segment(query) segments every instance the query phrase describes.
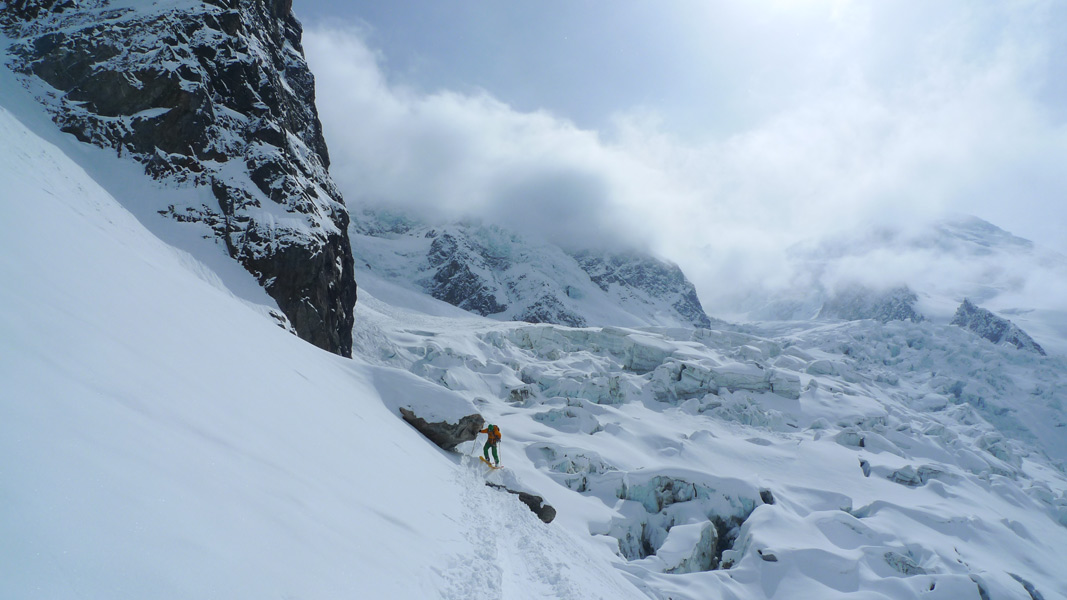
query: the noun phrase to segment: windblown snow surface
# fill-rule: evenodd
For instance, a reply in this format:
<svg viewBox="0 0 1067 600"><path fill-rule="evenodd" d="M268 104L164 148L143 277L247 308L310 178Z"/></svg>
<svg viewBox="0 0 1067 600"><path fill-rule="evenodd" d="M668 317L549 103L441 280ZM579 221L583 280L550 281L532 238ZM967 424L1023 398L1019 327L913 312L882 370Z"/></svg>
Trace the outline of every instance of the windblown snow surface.
<svg viewBox="0 0 1067 600"><path fill-rule="evenodd" d="M87 171L69 149L51 144L7 109L0 109L0 541L0 597L20 599L93 598L437 598L686 599L843 598L1002 599L1067 598L1067 492L1064 400L1067 366L1062 356L1040 357L986 342L956 327L926 323L787 323L725 327L720 330L584 328L506 323L477 318L364 272L356 318L357 357L351 361L320 351L283 330L225 277L155 236ZM502 470L490 473L469 455L480 448L468 442L455 455L439 450L387 409L396 399L425 394L427 383L475 405L503 430ZM545 525L511 495L485 486L486 480L541 494L559 513Z"/></svg>

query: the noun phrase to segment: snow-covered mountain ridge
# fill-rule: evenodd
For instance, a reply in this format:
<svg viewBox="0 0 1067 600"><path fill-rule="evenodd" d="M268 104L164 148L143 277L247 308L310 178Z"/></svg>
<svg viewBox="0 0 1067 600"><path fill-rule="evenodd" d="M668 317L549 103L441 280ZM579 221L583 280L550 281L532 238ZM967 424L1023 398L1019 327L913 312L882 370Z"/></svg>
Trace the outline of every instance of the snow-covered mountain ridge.
<svg viewBox="0 0 1067 600"><path fill-rule="evenodd" d="M0 2L1 59L37 97L63 132L138 162L165 187L185 189L185 194L152 193L122 200L139 205L137 215L157 213L195 229L198 235L218 241L219 250L240 262L268 292L301 338L345 356L350 353L351 310L356 294L347 229L349 218L339 192L328 173L329 159L314 102L314 80L302 56L300 23L291 14L291 0L158 0L151 2L105 0L25 2Z"/></svg>
<svg viewBox="0 0 1067 600"><path fill-rule="evenodd" d="M633 252L565 251L557 246L494 226L468 222L439 226L424 225L407 218L366 210L354 222L350 232L358 268L406 286L473 313L498 319L575 326L598 325L645 326L708 326L711 322L704 312L694 288L676 265Z"/></svg>

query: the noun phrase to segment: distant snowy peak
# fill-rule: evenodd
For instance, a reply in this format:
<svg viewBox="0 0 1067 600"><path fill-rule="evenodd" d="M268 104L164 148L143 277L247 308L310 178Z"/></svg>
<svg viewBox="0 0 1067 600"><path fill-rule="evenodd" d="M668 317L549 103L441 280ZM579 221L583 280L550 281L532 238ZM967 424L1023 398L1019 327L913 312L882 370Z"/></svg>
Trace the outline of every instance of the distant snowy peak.
<svg viewBox="0 0 1067 600"><path fill-rule="evenodd" d="M871 319L886 323L890 321L905 321L920 322L925 318L915 310L917 295L906 286L902 286L879 292L860 286L854 286L838 292L826 300L817 316L822 319L835 319L854 320Z"/></svg>
<svg viewBox="0 0 1067 600"><path fill-rule="evenodd" d="M796 244L787 250L786 285L758 287L731 300L723 309L744 319L766 321L788 321L818 319L916 320L923 317L947 323L962 297L1000 311L1014 310L1043 321L1035 333L1048 335L1064 317L1057 291L1067 286L1067 258L973 216L958 216L924 224L865 227Z"/></svg>
<svg viewBox="0 0 1067 600"><path fill-rule="evenodd" d="M1029 351L1045 356L1047 352L1024 331L1009 320L997 316L990 311L979 307L965 299L958 309L951 323L975 333L981 337L997 344L1010 344L1020 349Z"/></svg>
<svg viewBox="0 0 1067 600"><path fill-rule="evenodd" d="M958 216L950 219L944 219L936 223L932 229L936 234L918 237L916 241L920 243L925 242L947 248L952 244L970 246L973 252L980 253L997 249L1001 251L1032 252L1035 247L1032 241L1014 235L988 222L974 216Z"/></svg>
<svg viewBox="0 0 1067 600"><path fill-rule="evenodd" d="M985 256L996 253L1003 254L1031 254L1035 249L1034 244L1030 241L1012 234L982 219L966 214L938 220L925 226L912 229L880 226L865 228L842 235L799 244L792 249L794 255L806 261L825 262L850 257L859 257L883 250L904 251L928 251L938 254L950 254L958 256Z"/></svg>
<svg viewBox="0 0 1067 600"><path fill-rule="evenodd" d="M346 234L349 218L341 196L328 173L329 158L314 102L314 81L301 50L302 27L291 13L291 0L163 0L145 3L128 0L47 1L43 2L0 2L0 27L11 43L4 61L43 102L60 128L87 143L114 150L143 164L147 173L170 186L207 189L206 194L190 194L187 204L152 206L156 212L201 229L258 279L288 317L301 337L323 348L346 355L351 353L352 309L356 293L350 246Z"/></svg>
<svg viewBox="0 0 1067 600"><path fill-rule="evenodd" d="M368 210L356 219L350 232L358 262L391 280L405 282L435 298L474 313L499 319L582 327L592 325L709 327L711 321L703 311L693 286L677 266L634 253L625 254L577 252L572 255L554 245L531 239L495 226L467 222L431 228L408 219Z"/></svg>

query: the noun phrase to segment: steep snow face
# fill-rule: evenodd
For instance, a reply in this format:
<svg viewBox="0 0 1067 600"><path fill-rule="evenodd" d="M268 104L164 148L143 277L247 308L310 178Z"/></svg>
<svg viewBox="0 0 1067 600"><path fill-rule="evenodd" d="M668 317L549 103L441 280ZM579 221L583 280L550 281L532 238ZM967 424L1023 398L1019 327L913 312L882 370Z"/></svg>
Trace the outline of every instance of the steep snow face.
<svg viewBox="0 0 1067 600"><path fill-rule="evenodd" d="M348 356L351 349L352 308L356 294L347 229L349 219L340 194L327 172L329 160L314 102L314 81L301 53L301 27L290 12L291 2L279 0L233 1L170 0L150 3L119 0L92 0L84 2L0 2L0 29L8 38L3 60L47 108L59 128L83 141L139 161L148 174L172 186L201 188L210 192L161 201L149 196L137 199L146 209L198 228L198 233L216 238L222 250L239 261L266 288L301 337L323 348Z"/></svg>
<svg viewBox="0 0 1067 600"><path fill-rule="evenodd" d="M430 384L404 372L337 357L302 342L238 299L204 265L160 242L56 146L44 142L0 106L0 184L6 195L0 205L0 434L0 596L7 598L393 598L405 600L491 598L638 599L647 597L610 566L611 554L589 537L544 524L513 496L486 487L480 471L431 445L386 407L403 398L422 397ZM438 386L432 398L458 395Z"/></svg>
<svg viewBox="0 0 1067 600"><path fill-rule="evenodd" d="M497 319L578 326L595 325L647 326L651 325L708 327L711 322L701 307L693 286L676 266L644 255L583 252L569 254L555 246L529 239L498 227L467 223L436 227L367 210L353 225L351 236L359 267L468 311Z"/></svg>

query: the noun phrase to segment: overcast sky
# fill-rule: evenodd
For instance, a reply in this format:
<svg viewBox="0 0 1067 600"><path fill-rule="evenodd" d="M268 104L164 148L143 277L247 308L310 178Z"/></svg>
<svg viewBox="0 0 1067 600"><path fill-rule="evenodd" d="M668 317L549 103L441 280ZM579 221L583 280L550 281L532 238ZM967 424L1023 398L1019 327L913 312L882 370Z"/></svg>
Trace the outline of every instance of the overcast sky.
<svg viewBox="0 0 1067 600"><path fill-rule="evenodd" d="M833 0L760 1L512 0L505 2L442 0L295 0L294 10L305 26L305 50L317 78L318 102L334 164L331 170L351 203L380 202L436 215L474 215L561 241L592 238L642 245L680 264L697 282L703 296L723 277L772 279L787 245L868 223L912 224L950 212L976 215L1019 235L1067 254L1067 2L939 0L860 2Z"/></svg>

